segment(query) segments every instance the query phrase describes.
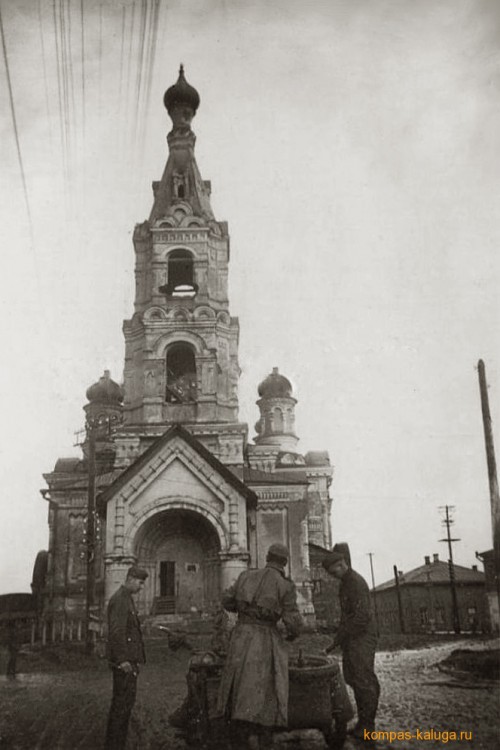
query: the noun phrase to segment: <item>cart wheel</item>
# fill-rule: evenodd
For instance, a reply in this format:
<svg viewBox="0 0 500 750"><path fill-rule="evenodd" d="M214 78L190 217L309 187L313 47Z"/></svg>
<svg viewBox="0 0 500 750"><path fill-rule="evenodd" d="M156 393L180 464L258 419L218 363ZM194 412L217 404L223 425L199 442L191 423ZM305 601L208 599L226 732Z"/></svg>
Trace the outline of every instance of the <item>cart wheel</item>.
<svg viewBox="0 0 500 750"><path fill-rule="evenodd" d="M333 721L329 731L324 733L326 742L328 746L329 750L340 750L343 748L347 734L347 721L338 719Z"/></svg>

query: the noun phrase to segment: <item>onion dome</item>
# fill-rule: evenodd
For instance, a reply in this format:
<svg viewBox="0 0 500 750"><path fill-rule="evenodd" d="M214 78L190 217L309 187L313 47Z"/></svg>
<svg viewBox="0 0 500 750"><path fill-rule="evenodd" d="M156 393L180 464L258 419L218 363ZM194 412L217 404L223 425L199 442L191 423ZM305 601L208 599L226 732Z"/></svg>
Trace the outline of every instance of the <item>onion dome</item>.
<svg viewBox="0 0 500 750"><path fill-rule="evenodd" d="M284 376L280 374L277 367L274 367L271 374L266 377L258 387L258 393L261 398L288 398L292 397L292 386L289 380Z"/></svg>
<svg viewBox="0 0 500 750"><path fill-rule="evenodd" d="M185 78L183 65L181 63L177 83L166 90L163 101L165 106L170 115L172 107L179 105L184 105L190 107L195 113L200 103L200 98L198 93L195 88L188 84Z"/></svg>
<svg viewBox="0 0 500 750"><path fill-rule="evenodd" d="M325 466L330 466L330 460L329 455L327 451L310 451L305 454L305 462L307 466L316 466L320 467Z"/></svg>
<svg viewBox="0 0 500 750"><path fill-rule="evenodd" d="M90 403L95 403L115 405L119 405L123 402L124 396L122 387L117 383L111 379L109 370L105 370L103 376L101 376L98 382L92 385L87 389L86 394L87 398Z"/></svg>

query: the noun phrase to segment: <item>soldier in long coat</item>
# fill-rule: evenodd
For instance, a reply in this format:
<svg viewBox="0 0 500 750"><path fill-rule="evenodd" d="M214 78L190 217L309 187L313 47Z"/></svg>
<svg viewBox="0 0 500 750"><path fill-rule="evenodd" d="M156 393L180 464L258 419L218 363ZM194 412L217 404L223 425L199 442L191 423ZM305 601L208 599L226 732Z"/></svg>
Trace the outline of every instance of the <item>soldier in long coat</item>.
<svg viewBox="0 0 500 750"><path fill-rule="evenodd" d="M112 596L108 605L108 657L113 676L113 695L109 713L105 746L106 750L125 750L129 719L136 697L137 678L140 663L145 663L145 653L140 624L132 596L140 591L148 575L147 571L133 565L128 571L125 583Z"/></svg>
<svg viewBox="0 0 500 750"><path fill-rule="evenodd" d="M287 639L291 640L298 635L302 627L302 620L297 607L295 585L284 573L289 554L287 548L280 544L274 544L268 549L266 568L243 571L235 583L223 596L222 603L226 611L237 612L238 619L232 635L222 676L218 698L218 712L230 719L234 746L240 750L249 746L249 738L252 734L259 736L260 748L269 747L272 737L272 728L288 726L288 649L284 639L277 627L279 621L283 621L287 634Z"/></svg>
<svg viewBox="0 0 500 750"><path fill-rule="evenodd" d="M339 593L341 609L341 619L334 639L327 651L333 651L338 645L342 650L344 679L353 688L357 707L358 719L352 734L360 738L364 738L364 730L373 731L380 692L380 686L374 670L374 661L377 638L377 630L371 607L369 588L362 576L352 569L341 552L332 551L322 564L328 573L340 581Z"/></svg>

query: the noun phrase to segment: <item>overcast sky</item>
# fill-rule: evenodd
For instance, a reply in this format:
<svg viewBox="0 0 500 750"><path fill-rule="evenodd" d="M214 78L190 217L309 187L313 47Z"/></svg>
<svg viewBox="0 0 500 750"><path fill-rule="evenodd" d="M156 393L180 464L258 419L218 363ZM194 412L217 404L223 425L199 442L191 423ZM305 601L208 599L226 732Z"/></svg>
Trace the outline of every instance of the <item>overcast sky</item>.
<svg viewBox="0 0 500 750"><path fill-rule="evenodd" d="M147 218L152 202L151 181L160 177L167 157L166 134L171 125L161 101L164 90L176 80L180 61L202 100L192 126L197 136L196 156L204 179L211 179L216 219L228 221L231 236L230 307L240 320L240 417L255 435L257 385L276 365L293 382L300 450L328 450L334 467L332 524L335 541L349 541L356 569L369 578L368 552L373 552L377 583L391 578L393 564L406 571L436 551L447 558L438 506L455 505L456 562L471 566L476 552L491 548L489 497L476 365L481 356L486 364L495 437L500 445L499 259L500 5L496 0L378 0L161 2L153 76L139 75L140 2L84 0L83 70L79 0L71 0L69 13L54 16L50 0L0 0L33 234L33 242L22 185L4 64L0 65L1 349L1 499L0 592L29 590L35 554L48 545L47 505L38 492L58 457L76 455L74 432L82 427L85 390L108 368L121 381L124 349L121 325L133 313L133 226Z"/></svg>

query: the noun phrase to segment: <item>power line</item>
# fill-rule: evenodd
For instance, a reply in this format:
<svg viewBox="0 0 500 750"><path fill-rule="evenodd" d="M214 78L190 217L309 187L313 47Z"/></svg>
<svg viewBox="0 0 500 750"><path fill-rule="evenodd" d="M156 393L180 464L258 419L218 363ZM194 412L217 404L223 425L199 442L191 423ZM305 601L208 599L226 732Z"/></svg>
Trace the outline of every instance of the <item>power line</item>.
<svg viewBox="0 0 500 750"><path fill-rule="evenodd" d="M130 120L129 115L131 96L131 67L133 44L134 27L135 23L136 7L136 0L133 0L130 25L129 47L128 52L127 69L126 92L126 109L125 120L128 124ZM132 132L129 128L127 134L128 145L131 145L132 141L132 137L131 136Z"/></svg>
<svg viewBox="0 0 500 750"><path fill-rule="evenodd" d="M124 66L124 58L125 36L126 12L126 8L125 5L122 9L121 41L120 52L120 70L119 87L119 91L120 105L121 103L123 88Z"/></svg>
<svg viewBox="0 0 500 750"><path fill-rule="evenodd" d="M150 103L152 83L156 54L159 20L159 0L152 0L149 11L147 37L143 64L144 72L144 79L145 83L141 92L141 105L138 113L139 117L138 151L141 159L143 154L147 129L149 107Z"/></svg>
<svg viewBox="0 0 500 750"><path fill-rule="evenodd" d="M152 23L150 47L149 63L147 71L147 75L145 99L145 105L143 114L144 122L146 123L145 128L147 127L147 117L149 109L151 94L152 82L156 57L156 52L158 35L159 19L159 10L160 0L153 0L154 3L152 13Z"/></svg>
<svg viewBox="0 0 500 750"><path fill-rule="evenodd" d="M139 47L138 51L136 75L135 96L134 123L133 137L134 145L136 145L138 132L138 124L141 120L139 115L141 98L142 82L143 60L146 36L146 26L148 9L147 0L141 0L140 32L139 35Z"/></svg>
<svg viewBox="0 0 500 750"><path fill-rule="evenodd" d="M67 0L68 7L67 8L67 48L68 70L71 106L70 114L74 125L76 121L75 87L74 82L73 61L72 38L71 4L71 0ZM76 157L76 154L72 155ZM76 142L76 135L75 140Z"/></svg>
<svg viewBox="0 0 500 750"><path fill-rule="evenodd" d="M85 91L85 44L84 21L84 0L80 0L80 18L81 32L80 36L81 44L81 96L82 118L82 135L83 149L85 145L86 112Z"/></svg>
<svg viewBox="0 0 500 750"><path fill-rule="evenodd" d="M103 20L103 9L102 0L100 0L99 5L99 28L98 51L98 103L99 117L101 117L102 111L102 42Z"/></svg>
<svg viewBox="0 0 500 750"><path fill-rule="evenodd" d="M71 126L70 103L72 88L69 72L70 70L70 53L68 41L65 0L59 0L59 20L61 59L62 66L63 98L64 119L66 134L66 146L67 152L66 159L68 187L70 179L73 165L72 153L73 149L72 143L73 141L73 135ZM66 191L66 197L70 198L70 192Z"/></svg>
<svg viewBox="0 0 500 750"><path fill-rule="evenodd" d="M51 111L48 87L48 80L45 45L43 27L42 0L38 0L38 16L40 39L42 58L42 66L44 82L44 87L45 99L49 129L49 134L51 145L53 142L51 123Z"/></svg>
<svg viewBox="0 0 500 750"><path fill-rule="evenodd" d="M58 34L57 5L56 0L52 0L52 4L54 28L55 47L58 97L59 119L61 142L63 166L64 179L67 184L68 178L67 150L65 124L64 120L63 107L62 80L62 74Z"/></svg>
<svg viewBox="0 0 500 750"><path fill-rule="evenodd" d="M9 96L10 107L15 137L16 147L21 178L24 197L28 219L31 246L34 254L34 242L32 218L26 180L22 155L14 101L8 56L5 38L4 28L2 14L0 5L0 30L2 42L3 56L4 59Z"/></svg>

